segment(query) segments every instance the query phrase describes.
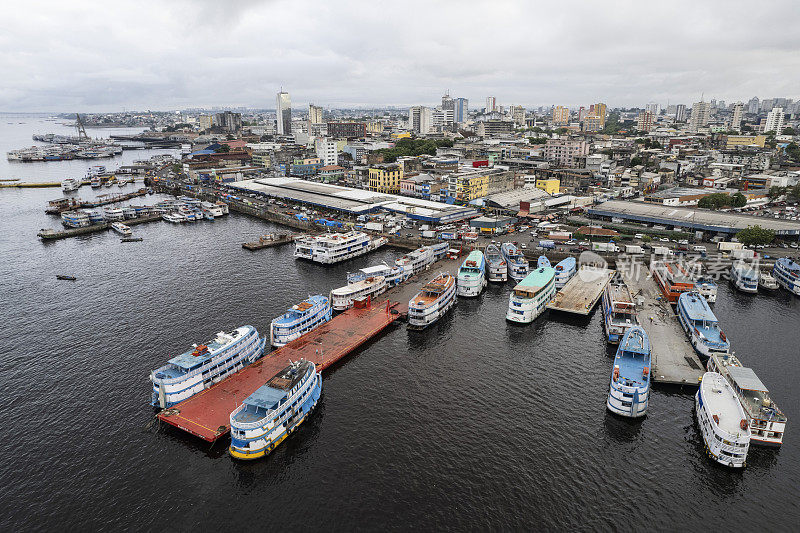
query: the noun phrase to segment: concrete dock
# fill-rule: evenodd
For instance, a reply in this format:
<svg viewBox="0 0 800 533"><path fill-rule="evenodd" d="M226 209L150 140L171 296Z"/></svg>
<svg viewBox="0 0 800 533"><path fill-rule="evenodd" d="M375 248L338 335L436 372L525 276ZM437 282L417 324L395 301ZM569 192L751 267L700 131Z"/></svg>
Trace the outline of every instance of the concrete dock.
<svg viewBox="0 0 800 533"><path fill-rule="evenodd" d="M614 270L583 266L556 295L554 299L547 305L547 309L585 316L589 314L599 300L606 286L614 274Z"/></svg>
<svg viewBox="0 0 800 533"><path fill-rule="evenodd" d="M43 240L55 240L89 234L110 229L111 223L101 223L77 228L68 228L63 230L47 229L42 229L38 232L37 236ZM147 216L119 221L126 225L133 226L149 222L158 221L162 219L161 215L151 215Z"/></svg>
<svg viewBox="0 0 800 533"><path fill-rule="evenodd" d="M649 337L651 348L652 378L655 383L678 385L699 386L699 381L705 371L704 367L688 340L678 321L670 304L662 298L662 294L646 268L642 267L639 276L631 276L622 271L623 277L637 303L637 318Z"/></svg>

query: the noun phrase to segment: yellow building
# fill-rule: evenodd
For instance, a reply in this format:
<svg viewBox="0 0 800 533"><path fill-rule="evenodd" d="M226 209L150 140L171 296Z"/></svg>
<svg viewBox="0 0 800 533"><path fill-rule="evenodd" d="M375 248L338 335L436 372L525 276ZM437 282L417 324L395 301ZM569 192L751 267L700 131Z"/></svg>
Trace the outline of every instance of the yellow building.
<svg viewBox="0 0 800 533"><path fill-rule="evenodd" d="M569 109L565 107L561 106L557 106L553 108L552 117L552 121L554 125L567 125L569 122Z"/></svg>
<svg viewBox="0 0 800 533"><path fill-rule="evenodd" d="M560 179L536 179L536 188L541 189L551 195L559 194L560 188Z"/></svg>
<svg viewBox="0 0 800 533"><path fill-rule="evenodd" d="M460 201L466 202L487 196L489 194L490 176L484 173L478 172L466 172L468 173L457 174L450 176L448 189L451 196Z"/></svg>
<svg viewBox="0 0 800 533"><path fill-rule="evenodd" d="M397 139L406 138L410 138L412 133L408 132L402 132L400 133L392 133L391 136L392 138Z"/></svg>
<svg viewBox="0 0 800 533"><path fill-rule="evenodd" d="M400 183L403 178L403 173L402 166L395 164L389 164L385 165L377 165L369 169L368 180L368 188L373 191L392 194L399 194L400 190Z"/></svg>
<svg viewBox="0 0 800 533"><path fill-rule="evenodd" d="M384 131L384 126L383 122L379 121L368 121L367 124L367 133L379 134Z"/></svg>
<svg viewBox="0 0 800 533"><path fill-rule="evenodd" d="M762 148L765 146L766 136L762 135L753 135L749 136L745 135L732 135L727 137L726 148L731 148L739 146L757 146Z"/></svg>
<svg viewBox="0 0 800 533"><path fill-rule="evenodd" d="M591 104L589 113L599 118L600 120L600 129L602 130L605 126L605 122L607 114L607 108L606 104L602 103Z"/></svg>

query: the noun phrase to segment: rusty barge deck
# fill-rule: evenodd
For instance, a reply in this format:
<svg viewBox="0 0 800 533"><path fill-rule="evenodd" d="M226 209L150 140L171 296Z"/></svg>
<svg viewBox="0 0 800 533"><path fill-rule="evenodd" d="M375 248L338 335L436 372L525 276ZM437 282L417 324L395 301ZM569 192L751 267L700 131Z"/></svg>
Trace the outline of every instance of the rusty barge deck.
<svg viewBox="0 0 800 533"><path fill-rule="evenodd" d="M259 360L200 393L168 409L162 410L157 416L160 420L210 442L215 441L230 431L229 414L246 398L292 361L304 359L314 362L320 371L328 368L374 337L403 315L394 308L398 305L388 302L364 308L353 308L341 313L328 322L279 349L267 354Z"/></svg>

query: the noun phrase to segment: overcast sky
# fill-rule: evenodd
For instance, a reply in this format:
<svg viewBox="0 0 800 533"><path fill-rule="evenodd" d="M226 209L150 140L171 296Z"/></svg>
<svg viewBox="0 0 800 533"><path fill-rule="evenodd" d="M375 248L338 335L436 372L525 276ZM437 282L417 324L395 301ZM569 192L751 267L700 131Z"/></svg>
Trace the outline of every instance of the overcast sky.
<svg viewBox="0 0 800 533"><path fill-rule="evenodd" d="M800 98L800 11L794 1L743 2L702 0L661 2L569 1L380 1L229 0L43 1L29 0L6 6L0 19L0 111L107 111L222 106L275 107L275 94L281 86L291 94L293 108L312 102L325 106L436 104L445 90L470 99L470 108L484 107L486 95L496 95L499 105L585 105L602 100L613 106L642 106L649 101L691 104L701 97L745 101L753 96Z"/></svg>

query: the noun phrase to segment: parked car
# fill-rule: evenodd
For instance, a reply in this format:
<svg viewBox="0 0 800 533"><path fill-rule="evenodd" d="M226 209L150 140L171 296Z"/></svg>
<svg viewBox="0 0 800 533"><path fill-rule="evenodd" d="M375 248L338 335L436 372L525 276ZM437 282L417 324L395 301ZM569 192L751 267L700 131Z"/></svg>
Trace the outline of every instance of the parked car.
<svg viewBox="0 0 800 533"><path fill-rule="evenodd" d="M634 235L635 240L636 239L643 239L644 235L640 233L638 233Z"/></svg>
<svg viewBox="0 0 800 533"><path fill-rule="evenodd" d="M670 239L663 237L658 239L660 240L658 241L663 242L670 242Z"/></svg>
<svg viewBox="0 0 800 533"><path fill-rule="evenodd" d="M563 244L568 245L574 245L578 242L573 239L570 239Z"/></svg>
<svg viewBox="0 0 800 533"><path fill-rule="evenodd" d="M581 246L586 247L590 247L591 245L592 244L588 241L580 241L578 244Z"/></svg>

